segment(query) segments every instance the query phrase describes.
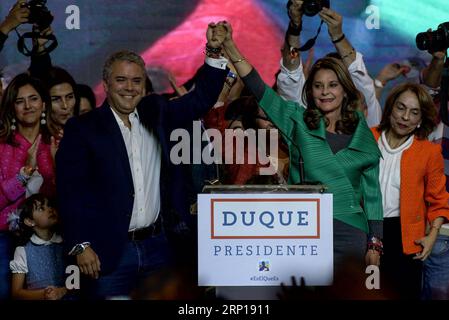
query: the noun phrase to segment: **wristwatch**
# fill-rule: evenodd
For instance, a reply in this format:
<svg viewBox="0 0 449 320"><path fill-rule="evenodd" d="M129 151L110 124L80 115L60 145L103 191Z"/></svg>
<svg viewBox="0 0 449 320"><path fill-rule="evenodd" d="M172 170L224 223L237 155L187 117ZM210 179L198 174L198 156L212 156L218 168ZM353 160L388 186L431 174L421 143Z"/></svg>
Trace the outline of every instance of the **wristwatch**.
<svg viewBox="0 0 449 320"><path fill-rule="evenodd" d="M83 243L75 245L69 253L69 255L75 256L84 252L86 248L90 246L90 242L83 242Z"/></svg>

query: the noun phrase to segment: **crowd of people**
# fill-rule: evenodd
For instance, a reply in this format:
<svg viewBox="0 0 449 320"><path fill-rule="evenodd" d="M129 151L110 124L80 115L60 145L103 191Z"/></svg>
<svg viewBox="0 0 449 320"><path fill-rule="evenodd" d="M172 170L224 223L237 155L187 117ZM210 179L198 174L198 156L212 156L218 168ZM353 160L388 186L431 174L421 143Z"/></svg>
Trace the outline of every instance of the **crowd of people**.
<svg viewBox="0 0 449 320"><path fill-rule="evenodd" d="M50 55L45 51L46 39L36 39L28 71L18 75L0 93L0 299L108 299L120 297L167 299L211 297L209 290L197 287L196 197L206 183L239 184L294 184L312 182L322 183L333 196L333 232L335 284L341 283L342 275L355 270L357 280L367 265L378 265L381 275L381 293L375 298L418 299L449 299L449 200L443 155L448 146L443 135L447 128L439 121L436 99L446 52L433 52L431 63L421 71L418 83L403 82L390 91L383 107L379 103L385 84L408 71L408 67L395 62L385 66L375 79L370 76L361 54L344 34L342 16L328 7L318 12L336 49L313 63L303 63L300 48L304 0L291 0L287 9L289 19L276 84L273 88L263 82L256 69L242 54L234 40L232 25L224 21L207 25L204 63L191 80L180 86L172 78L173 94L156 94L146 73L143 58L128 49L112 53L105 62L102 77L107 99L98 107L90 86L77 83L68 71L53 65ZM263 145L257 139L255 148L245 144L244 163L186 165L172 163L170 133L177 128L192 130L193 120L201 120L202 129L235 130L262 129L278 132L277 151L268 155L269 162L248 163L251 152ZM28 21L29 11L19 0L0 24L0 51L10 31ZM67 290L65 268L77 264L82 275L81 290ZM363 297L365 281L354 281L344 294L334 289L332 298L350 297L356 299ZM234 151L224 144L221 158ZM276 168L271 175L264 174L266 167ZM52 34L51 27L40 31L42 35ZM293 298L285 291L283 297Z"/></svg>

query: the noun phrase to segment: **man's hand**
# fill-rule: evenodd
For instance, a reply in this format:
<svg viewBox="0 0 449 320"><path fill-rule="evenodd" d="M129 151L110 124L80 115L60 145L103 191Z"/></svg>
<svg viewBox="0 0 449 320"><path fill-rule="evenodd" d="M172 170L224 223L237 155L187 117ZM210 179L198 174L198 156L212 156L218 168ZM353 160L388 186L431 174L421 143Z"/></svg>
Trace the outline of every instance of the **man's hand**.
<svg viewBox="0 0 449 320"><path fill-rule="evenodd" d="M292 4L290 6L288 10L288 15L291 21L297 26L301 25L303 12L302 7L302 6L304 2L303 0L292 0Z"/></svg>
<svg viewBox="0 0 449 320"><path fill-rule="evenodd" d="M435 242L438 234L438 232L430 232L428 235L420 239L414 241L415 243L416 244L421 245L423 249L420 253L417 253L415 257L412 258L414 259L418 259L422 261L426 260L429 255L430 255Z"/></svg>
<svg viewBox="0 0 449 320"><path fill-rule="evenodd" d="M97 255L93 249L89 246L81 253L76 256L77 264L83 274L88 275L94 279L98 279L100 270L100 266L101 264L99 259Z"/></svg>
<svg viewBox="0 0 449 320"><path fill-rule="evenodd" d="M221 47L225 39L226 39L227 31L224 27L222 22L221 22L217 24L213 23L209 23L206 36L207 36L207 42L209 46L213 48L217 48Z"/></svg>
<svg viewBox="0 0 449 320"><path fill-rule="evenodd" d="M319 13L320 18L327 24L328 28L328 32L331 38L331 40L335 40L341 37L343 34L342 28L343 20L342 16L337 13L334 11L328 8L324 7Z"/></svg>
<svg viewBox="0 0 449 320"><path fill-rule="evenodd" d="M18 0L14 6L11 9L8 15L5 19L0 25L0 30L3 34L8 35L10 31L20 25L20 24L28 22L28 18L30 13L29 9L25 7L21 7L22 4L27 2L24 0Z"/></svg>

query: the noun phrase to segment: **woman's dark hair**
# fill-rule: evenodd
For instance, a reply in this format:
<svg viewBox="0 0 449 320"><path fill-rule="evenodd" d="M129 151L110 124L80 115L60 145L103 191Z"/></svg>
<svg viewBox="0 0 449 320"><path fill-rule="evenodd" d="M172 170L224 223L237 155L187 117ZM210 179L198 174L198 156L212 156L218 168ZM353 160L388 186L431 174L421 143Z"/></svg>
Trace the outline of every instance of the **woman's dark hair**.
<svg viewBox="0 0 449 320"><path fill-rule="evenodd" d="M65 83L68 83L72 87L75 97L74 116L79 115L79 111L80 97L77 91L77 86L75 81L73 77L65 69L58 67L52 66L49 71L45 81L49 92L52 87ZM47 108L48 115L50 114L52 109L50 104Z"/></svg>
<svg viewBox="0 0 449 320"><path fill-rule="evenodd" d="M51 103L48 92L42 82L26 73L23 73L18 75L13 79L4 92L1 103L0 110L0 141L4 142L13 146L19 145L14 140L14 131L11 130L12 120L15 116L15 104L20 88L30 84L37 92L40 96L47 109ZM50 134L46 125L42 125L40 129L44 143L50 144Z"/></svg>
<svg viewBox="0 0 449 320"><path fill-rule="evenodd" d="M26 244L29 240L33 233L33 228L25 224L25 219L33 219L33 213L38 203L42 204L46 204L51 207L50 201L42 194L38 193L30 196L19 206L20 217L19 218L19 229L18 233L19 237L19 243L22 245Z"/></svg>
<svg viewBox="0 0 449 320"><path fill-rule="evenodd" d="M408 91L414 93L419 103L422 118L420 127L415 129L414 134L418 139L426 139L430 133L434 130L437 125L437 112L432 98L430 95L421 85L413 83L402 83L392 89L389 94L386 100L380 124L377 129L380 132L389 130L391 126L390 118L395 104L400 95Z"/></svg>
<svg viewBox="0 0 449 320"><path fill-rule="evenodd" d="M249 129L251 128L256 129L256 118L258 111L259 106L255 97L251 95L252 96L243 96L234 100L227 106L225 114L225 119L231 121L236 119L241 120L243 125L244 129Z"/></svg>
<svg viewBox="0 0 449 320"><path fill-rule="evenodd" d="M92 107L92 109L95 109L96 105L96 98L94 93L90 86L83 84L77 84L76 86L77 92L81 101L81 98L86 98Z"/></svg>
<svg viewBox="0 0 449 320"><path fill-rule="evenodd" d="M361 97L360 93L355 86L347 69L341 61L332 57L324 57L326 58L319 59L312 67L303 89L303 102L308 106L304 114L304 121L309 129L313 130L318 128L321 120L324 116L320 109L315 104L313 96L313 85L316 74L318 71L324 69L333 71L336 75L338 80L342 86L346 96L343 100L341 111L341 120L337 121L336 126L336 131L346 134L351 134L354 132L358 122L358 117L355 111L357 110L361 110ZM328 123L327 119L324 119L327 127Z"/></svg>

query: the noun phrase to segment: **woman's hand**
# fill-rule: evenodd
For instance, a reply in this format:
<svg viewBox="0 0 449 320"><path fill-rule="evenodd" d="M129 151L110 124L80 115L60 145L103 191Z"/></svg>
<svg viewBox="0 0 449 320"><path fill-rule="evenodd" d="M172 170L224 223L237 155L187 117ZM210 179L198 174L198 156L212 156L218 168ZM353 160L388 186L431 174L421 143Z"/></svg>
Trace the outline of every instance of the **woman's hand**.
<svg viewBox="0 0 449 320"><path fill-rule="evenodd" d="M12 8L7 16L4 21L0 23L0 31L6 35L13 29L20 25L20 24L28 22L28 19L30 14L30 10L22 5L27 2L24 0L18 0Z"/></svg>
<svg viewBox="0 0 449 320"><path fill-rule="evenodd" d="M379 266L380 264L380 254L378 251L371 249L369 249L366 254L365 259L366 265L374 265Z"/></svg>
<svg viewBox="0 0 449 320"><path fill-rule="evenodd" d="M32 168L33 170L34 171L37 167L37 154L38 150L41 140L41 134L39 134L32 145L28 150L28 156L25 164L27 168Z"/></svg>
<svg viewBox="0 0 449 320"><path fill-rule="evenodd" d="M225 36L223 43L225 46L230 44L233 43L233 30L231 24L226 21L222 21L217 24L221 26L222 26L226 33Z"/></svg>
<svg viewBox="0 0 449 320"><path fill-rule="evenodd" d="M51 136L51 140L50 151L53 161L53 163L56 163L55 160L56 153L59 147L59 144L63 136L63 129L59 129L56 136L57 137Z"/></svg>
<svg viewBox="0 0 449 320"><path fill-rule="evenodd" d="M328 32L332 40L334 40L340 38L343 34L342 28L343 20L342 16L334 11L328 8L324 7L319 13L320 18L327 24L328 28Z"/></svg>
<svg viewBox="0 0 449 320"><path fill-rule="evenodd" d="M304 2L303 0L292 0L292 3L288 9L288 15L291 21L297 26L301 25L303 12L302 7L302 6Z"/></svg>

